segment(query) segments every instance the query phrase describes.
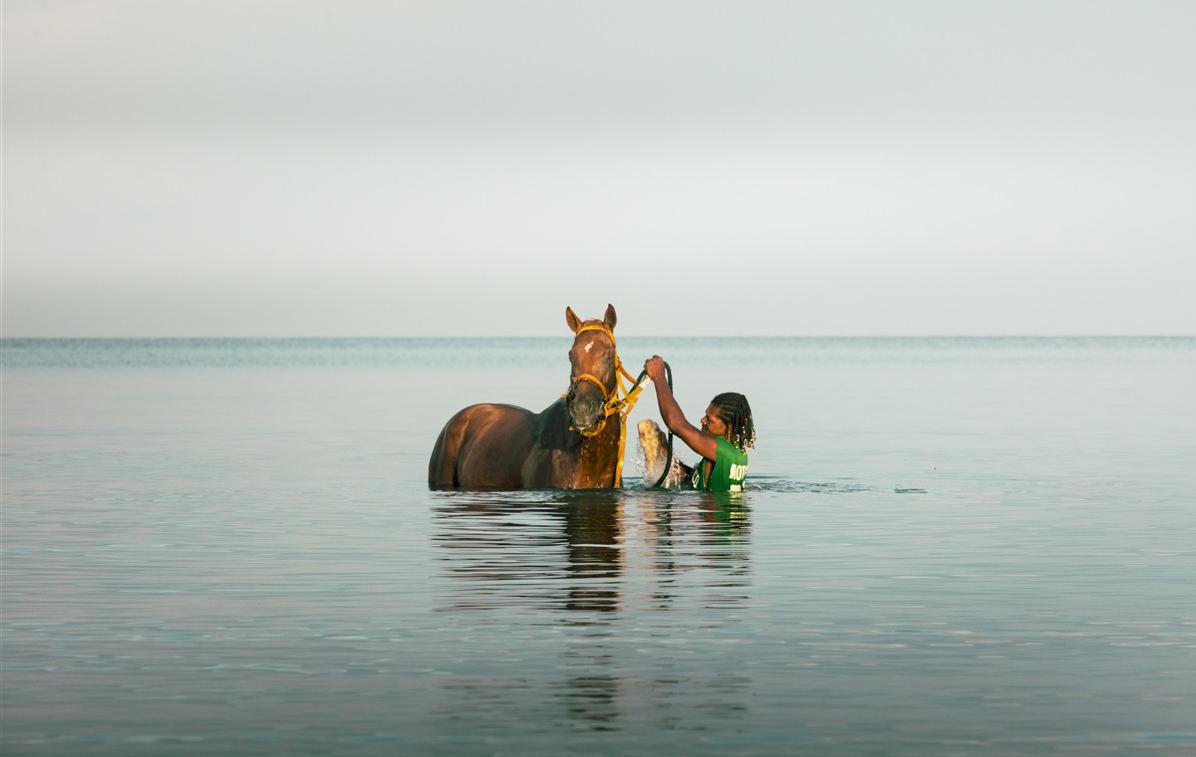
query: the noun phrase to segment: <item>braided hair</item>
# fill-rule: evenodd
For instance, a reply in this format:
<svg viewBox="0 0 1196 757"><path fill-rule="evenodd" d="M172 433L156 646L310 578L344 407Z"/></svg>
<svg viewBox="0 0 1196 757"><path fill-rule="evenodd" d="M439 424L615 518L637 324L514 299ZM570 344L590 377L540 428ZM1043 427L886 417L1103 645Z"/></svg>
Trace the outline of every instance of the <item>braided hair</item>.
<svg viewBox="0 0 1196 757"><path fill-rule="evenodd" d="M726 392L716 396L711 400L710 404L716 407L720 418L728 427L731 443L743 452L755 446L757 437L750 406L745 396L734 392Z"/></svg>

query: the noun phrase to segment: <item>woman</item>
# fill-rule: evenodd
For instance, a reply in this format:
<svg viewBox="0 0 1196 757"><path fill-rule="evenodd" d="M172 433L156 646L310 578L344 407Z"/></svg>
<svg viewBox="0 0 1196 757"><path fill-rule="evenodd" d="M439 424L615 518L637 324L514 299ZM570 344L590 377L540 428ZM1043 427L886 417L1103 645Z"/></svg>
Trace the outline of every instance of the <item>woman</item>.
<svg viewBox="0 0 1196 757"><path fill-rule="evenodd" d="M710 491L742 491L749 461L746 452L755 445L756 435L750 407L745 397L741 394L730 392L717 395L713 398L700 422L700 430L688 422L673 396L665 375L665 362L660 356L656 355L645 362L645 370L656 388L660 413L667 428L703 458L694 468L692 482L695 489Z"/></svg>

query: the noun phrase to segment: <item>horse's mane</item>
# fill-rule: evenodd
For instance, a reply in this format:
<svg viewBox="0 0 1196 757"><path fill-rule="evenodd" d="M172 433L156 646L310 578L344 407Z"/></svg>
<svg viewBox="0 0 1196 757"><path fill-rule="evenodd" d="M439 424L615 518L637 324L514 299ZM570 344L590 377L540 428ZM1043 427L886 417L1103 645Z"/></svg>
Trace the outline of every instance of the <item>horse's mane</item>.
<svg viewBox="0 0 1196 757"><path fill-rule="evenodd" d="M580 446L582 438L578 433L569 430L571 422L564 399L559 399L536 416L533 432L534 439L539 447L546 449L573 450Z"/></svg>

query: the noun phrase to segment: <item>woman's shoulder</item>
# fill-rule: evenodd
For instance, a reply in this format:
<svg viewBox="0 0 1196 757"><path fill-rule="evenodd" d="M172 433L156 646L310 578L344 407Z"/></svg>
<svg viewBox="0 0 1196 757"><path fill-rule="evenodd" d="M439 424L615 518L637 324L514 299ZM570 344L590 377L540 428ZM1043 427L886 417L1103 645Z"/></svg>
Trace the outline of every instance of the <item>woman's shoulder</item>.
<svg viewBox="0 0 1196 757"><path fill-rule="evenodd" d="M747 454L724 437L716 437L717 453L720 458L725 457L731 461L739 463L746 462L747 458Z"/></svg>

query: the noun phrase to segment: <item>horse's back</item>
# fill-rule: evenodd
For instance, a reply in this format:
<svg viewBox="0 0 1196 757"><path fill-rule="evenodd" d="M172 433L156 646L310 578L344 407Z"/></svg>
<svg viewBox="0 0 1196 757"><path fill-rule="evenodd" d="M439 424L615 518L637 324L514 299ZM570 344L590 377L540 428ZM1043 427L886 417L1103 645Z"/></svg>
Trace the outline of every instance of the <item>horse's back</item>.
<svg viewBox="0 0 1196 757"><path fill-rule="evenodd" d="M533 445L535 414L523 408L504 404L484 403L469 406L455 414L446 424L437 439L429 463L428 483L430 488L520 488L522 484L521 469Z"/></svg>

